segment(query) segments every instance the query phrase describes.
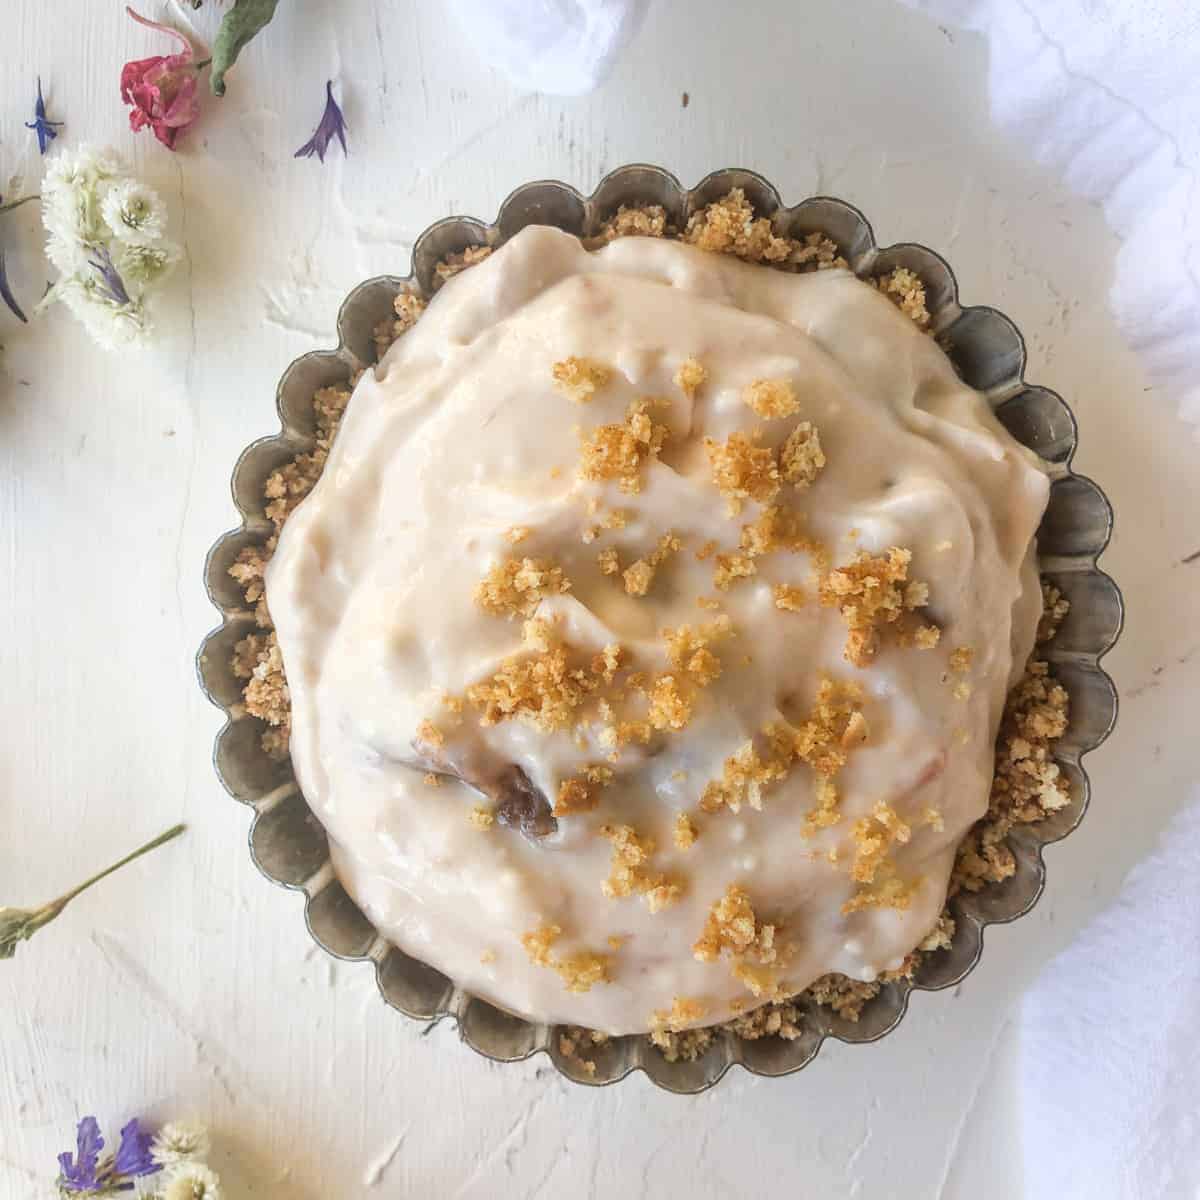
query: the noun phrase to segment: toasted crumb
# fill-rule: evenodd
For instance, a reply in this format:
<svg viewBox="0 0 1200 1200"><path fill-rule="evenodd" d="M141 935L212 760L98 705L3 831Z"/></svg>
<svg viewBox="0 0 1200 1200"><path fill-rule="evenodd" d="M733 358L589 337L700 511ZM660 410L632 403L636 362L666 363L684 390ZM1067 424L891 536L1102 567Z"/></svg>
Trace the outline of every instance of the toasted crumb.
<svg viewBox="0 0 1200 1200"><path fill-rule="evenodd" d="M805 992L818 1004L829 1008L842 1018L854 1022L859 1021L863 1007L880 992L880 984L875 982L869 983L853 980L842 974L830 974L817 979Z"/></svg>
<svg viewBox="0 0 1200 1200"><path fill-rule="evenodd" d="M545 924L521 936L521 941L531 961L536 965L552 968L560 975L568 992L585 993L597 982L609 982L610 956L589 952L581 952L563 959L556 959L550 952L561 936L561 927L555 924Z"/></svg>
<svg viewBox="0 0 1200 1200"><path fill-rule="evenodd" d="M926 306L926 290L924 284L912 271L900 266L887 274L873 280L875 286L923 331L929 331L931 318Z"/></svg>
<svg viewBox="0 0 1200 1200"><path fill-rule="evenodd" d="M473 827L481 832L489 830L494 826L495 816L492 811L481 805L475 805L468 814L468 820Z"/></svg>
<svg viewBox="0 0 1200 1200"><path fill-rule="evenodd" d="M620 569L618 552L612 548L608 548L598 553L597 560L602 574L611 576L619 573Z"/></svg>
<svg viewBox="0 0 1200 1200"><path fill-rule="evenodd" d="M703 1055L712 1043L717 1033L712 1027L703 1027L674 1033L662 1028L653 1028L648 1035L650 1040L662 1053L665 1060L670 1063L681 1061L693 1061Z"/></svg>
<svg viewBox="0 0 1200 1200"><path fill-rule="evenodd" d="M710 557L718 549L718 543L714 540L708 540L695 553L695 558L699 561L704 561Z"/></svg>
<svg viewBox="0 0 1200 1200"><path fill-rule="evenodd" d="M763 965L776 961L778 952L775 943L776 925L760 922L745 890L736 884L729 884L724 895L711 906L702 934L693 947L693 955L698 961L715 962L724 952L739 957L745 956Z"/></svg>
<svg viewBox="0 0 1200 1200"><path fill-rule="evenodd" d="M956 927L956 923L947 911L943 911L934 927L917 946L919 950L927 953L950 948Z"/></svg>
<svg viewBox="0 0 1200 1200"><path fill-rule="evenodd" d="M527 539L531 532L529 526L514 526L507 530L504 536L506 540L509 544L516 545Z"/></svg>
<svg viewBox="0 0 1200 1200"><path fill-rule="evenodd" d="M692 713L692 700L688 690L682 686L674 675L666 674L658 677L651 687L649 694L649 708L647 717L652 727L658 730L681 730L688 724Z"/></svg>
<svg viewBox="0 0 1200 1200"><path fill-rule="evenodd" d="M759 446L755 439L740 432L733 432L723 444L711 438L705 438L704 443L712 471L713 482L728 501L732 514L740 511L742 501L749 499L764 503L773 499L780 489L780 476L773 452L767 447Z"/></svg>
<svg viewBox="0 0 1200 1200"><path fill-rule="evenodd" d="M922 814L922 823L931 828L936 832L943 832L945 827L942 813L937 809L930 806L925 808Z"/></svg>
<svg viewBox="0 0 1200 1200"><path fill-rule="evenodd" d="M585 1046L590 1040L589 1031L574 1027L567 1027L566 1031L559 1035L559 1052L566 1059L577 1066L582 1072L590 1077L595 1075L597 1067L596 1061L579 1053L581 1046Z"/></svg>
<svg viewBox="0 0 1200 1200"><path fill-rule="evenodd" d="M555 386L563 394L577 403L586 403L611 380L612 372L610 368L592 359L572 356L553 364L552 375Z"/></svg>
<svg viewBox="0 0 1200 1200"><path fill-rule="evenodd" d="M602 224L596 243L603 245L623 236L645 236L659 238L664 237L668 231L665 208L658 205L629 206L621 205L613 216Z"/></svg>
<svg viewBox="0 0 1200 1200"><path fill-rule="evenodd" d="M441 787L444 781L442 777L432 772L428 772L423 775L423 781L427 786L435 788Z"/></svg>
<svg viewBox="0 0 1200 1200"><path fill-rule="evenodd" d="M647 558L637 560L623 574L625 589L628 594L634 596L646 596L653 581L657 568L669 557L678 551L681 545L680 539L673 534L667 533L661 538L656 548Z"/></svg>
<svg viewBox="0 0 1200 1200"><path fill-rule="evenodd" d="M851 879L861 883L873 883L893 844L906 844L911 838L911 827L901 820L895 810L881 799L875 805L870 816L858 820L854 825L855 856L851 871Z"/></svg>
<svg viewBox="0 0 1200 1200"><path fill-rule="evenodd" d="M708 374L707 370L695 357L689 357L681 363L674 376L674 382L684 393L689 400L693 400L698 389L707 380Z"/></svg>
<svg viewBox="0 0 1200 1200"><path fill-rule="evenodd" d="M585 435L582 443L579 473L581 478L595 481L616 480L622 492L635 493L641 488L640 470L643 465L657 458L668 432L666 426L654 423L649 416L650 400L643 398L630 404L624 423L599 425Z"/></svg>
<svg viewBox="0 0 1200 1200"><path fill-rule="evenodd" d="M913 642L918 649L931 649L936 647L940 641L941 631L937 626L929 625L922 625L915 630L913 636Z"/></svg>
<svg viewBox="0 0 1200 1200"><path fill-rule="evenodd" d="M797 424L784 443L780 452L780 471L784 480L800 490L809 487L826 464L826 458L822 449L818 429L810 422L804 421Z"/></svg>
<svg viewBox="0 0 1200 1200"><path fill-rule="evenodd" d="M571 724L577 711L597 685L597 680L581 669L569 665L565 646L556 646L547 651L530 656L509 658L490 679L470 686L466 691L467 699L481 712L480 725L491 726L508 719L518 719L545 732L566 728Z"/></svg>
<svg viewBox="0 0 1200 1200"><path fill-rule="evenodd" d="M431 721L427 719L420 722L417 729L417 736L420 741L432 749L441 749L445 744L445 734Z"/></svg>
<svg viewBox="0 0 1200 1200"><path fill-rule="evenodd" d="M491 255L494 247L486 246L469 246L460 251L448 255L435 265L435 274L438 281L443 283L450 278L468 268L482 261Z"/></svg>
<svg viewBox="0 0 1200 1200"><path fill-rule="evenodd" d="M707 611L719 611L721 607L721 602L717 597L703 596L697 596L697 607Z"/></svg>
<svg viewBox="0 0 1200 1200"><path fill-rule="evenodd" d="M727 554L717 554L715 561L713 579L714 586L721 590L728 590L738 579L751 577L757 573L757 566L752 556L738 552Z"/></svg>
<svg viewBox="0 0 1200 1200"><path fill-rule="evenodd" d="M479 960L482 965L487 965L496 961L497 957L496 953L493 949L488 949L481 954Z"/></svg>
<svg viewBox="0 0 1200 1200"><path fill-rule="evenodd" d="M689 849L695 842L698 836L698 832L692 819L687 812L679 812L675 819L673 831L673 840L676 847L681 850Z"/></svg>
<svg viewBox="0 0 1200 1200"><path fill-rule="evenodd" d="M687 625L662 631L668 660L674 669L687 671L692 681L702 687L709 686L721 673L720 659L709 649L712 645L732 635L732 623L727 616L720 616L712 622L698 627Z"/></svg>
<svg viewBox="0 0 1200 1200"><path fill-rule="evenodd" d="M650 912L655 913L674 902L681 896L683 889L679 882L667 880L664 874L650 870L648 865L656 847L653 838L639 836L634 828L628 825L604 825L598 831L599 835L609 840L613 848L610 876L601 883L601 890L608 898L621 898L636 894L642 895Z"/></svg>
<svg viewBox="0 0 1200 1200"><path fill-rule="evenodd" d="M972 693L971 685L963 681L957 681L953 688L953 695L955 699L965 702L971 697Z"/></svg>
<svg viewBox="0 0 1200 1200"><path fill-rule="evenodd" d="M696 998L673 997L671 1008L655 1010L651 1020L652 1027L665 1029L670 1032L678 1032L685 1027L703 1019L708 1013L707 1006Z"/></svg>
<svg viewBox="0 0 1200 1200"><path fill-rule="evenodd" d="M780 584L774 587L773 592L775 607L784 611L798 612L803 610L806 598L804 590L797 586Z"/></svg>
<svg viewBox="0 0 1200 1200"><path fill-rule="evenodd" d="M609 935L606 939L607 945L614 951L619 950L623 945L625 941L624 937L620 935Z"/></svg>
<svg viewBox="0 0 1200 1200"><path fill-rule="evenodd" d="M414 325L427 306L427 302L421 297L402 292L393 299L394 319L384 320L375 327L373 335L377 358L382 358L392 343L402 334Z"/></svg>
<svg viewBox="0 0 1200 1200"><path fill-rule="evenodd" d="M255 608L256 623L263 628L271 628L272 622L267 609L265 597L265 571L273 549L273 543L270 551L265 546L251 545L241 548L234 562L228 569L228 573L242 588L245 602ZM238 677L249 678L249 672Z"/></svg>
<svg viewBox="0 0 1200 1200"><path fill-rule="evenodd" d="M957 672L967 672L971 667L975 651L969 646L961 646L953 650L949 659L950 670Z"/></svg>
<svg viewBox="0 0 1200 1200"><path fill-rule="evenodd" d="M1058 588L1044 581L1042 585L1043 601L1043 613L1037 629L1036 640L1038 644L1042 644L1054 637L1070 609L1069 603Z"/></svg>
<svg viewBox="0 0 1200 1200"><path fill-rule="evenodd" d="M807 271L847 265L833 242L818 232L799 239L776 236L768 219L757 217L742 188L735 188L725 196L692 215L683 236L685 240L705 250L732 254L747 261L767 263L795 271Z"/></svg>
<svg viewBox="0 0 1200 1200"><path fill-rule="evenodd" d="M793 415L799 411L800 406L792 383L786 379L759 379L746 386L741 393L741 400L763 419L778 419Z"/></svg>
<svg viewBox="0 0 1200 1200"><path fill-rule="evenodd" d="M845 658L856 666L865 667L872 661L879 649L882 629L897 622L906 611L924 602L928 592L905 590L912 551L893 546L885 556L873 556L865 551L859 552L849 564L831 571L820 581L819 598L822 605L839 608L849 631L844 653Z"/></svg>
<svg viewBox="0 0 1200 1200"><path fill-rule="evenodd" d="M802 1035L803 1010L791 1000L785 1000L759 1006L749 1013L735 1018L726 1024L737 1036L746 1040L757 1040L765 1037L776 1036L788 1041L796 1039Z"/></svg>
<svg viewBox="0 0 1200 1200"><path fill-rule="evenodd" d="M509 558L491 569L474 591L475 602L488 613L510 617L531 615L545 596L568 592L572 586L561 568L548 559Z"/></svg>

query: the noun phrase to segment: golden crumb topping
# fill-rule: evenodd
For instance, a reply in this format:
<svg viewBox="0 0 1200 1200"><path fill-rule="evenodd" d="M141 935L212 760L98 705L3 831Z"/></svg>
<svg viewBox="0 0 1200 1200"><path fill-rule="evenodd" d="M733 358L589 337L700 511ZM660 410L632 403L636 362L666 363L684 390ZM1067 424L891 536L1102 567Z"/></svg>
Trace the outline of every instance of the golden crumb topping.
<svg viewBox="0 0 1200 1200"><path fill-rule="evenodd" d="M799 411L800 406L792 383L786 379L759 379L746 386L741 393L741 398L745 404L763 419L778 419L793 415Z"/></svg>
<svg viewBox="0 0 1200 1200"><path fill-rule="evenodd" d="M723 896L712 904L700 937L693 945L693 955L699 961L714 962L724 953L736 957L745 957L764 965L776 962L778 954L776 943L777 926L760 921L745 890L737 884L729 884Z"/></svg>
<svg viewBox="0 0 1200 1200"><path fill-rule="evenodd" d="M928 594L927 585L912 586L908 580L908 570L912 555L910 550L892 547L885 556L873 556L865 551L859 552L850 563L827 573L820 583L819 598L822 605L839 609L849 632L844 652L845 659L856 666L865 667L873 660L881 644L881 633L887 626L896 624L905 612L925 604Z"/></svg>
<svg viewBox="0 0 1200 1200"><path fill-rule="evenodd" d="M594 360L582 357L571 356L553 364L552 375L555 387L563 394L577 403L585 403L591 400L595 393L609 382L612 376L611 368Z"/></svg>
<svg viewBox="0 0 1200 1200"><path fill-rule="evenodd" d="M647 558L637 560L623 574L626 592L633 596L646 596L653 581L657 568L668 558L679 550L681 545L680 539L669 532L661 537L656 548Z"/></svg>
<svg viewBox="0 0 1200 1200"><path fill-rule="evenodd" d="M569 815L593 810L598 802L597 792L609 784L613 778L613 770L599 763L585 767L581 777L569 777L561 782L558 791L557 798L552 811L555 816Z"/></svg>
<svg viewBox="0 0 1200 1200"><path fill-rule="evenodd" d="M620 569L618 552L612 548L608 548L598 553L597 560L602 574L610 576L620 573Z"/></svg>
<svg viewBox="0 0 1200 1200"><path fill-rule="evenodd" d="M876 278L873 282L876 287L922 330L928 331L931 318L926 306L926 288L917 275L907 268L898 267L887 274Z"/></svg>
<svg viewBox="0 0 1200 1200"><path fill-rule="evenodd" d="M775 607L784 611L799 612L804 608L806 599L804 590L797 586L781 584L774 587L773 592Z"/></svg>
<svg viewBox="0 0 1200 1200"><path fill-rule="evenodd" d="M567 592L572 587L562 570L550 560L527 558L509 558L491 569L474 591L475 603L489 613L510 617L531 615L545 596Z"/></svg>
<svg viewBox="0 0 1200 1200"><path fill-rule="evenodd" d="M544 924L534 930L522 935L521 941L531 961L536 965L554 969L563 980L566 990L576 993L585 993L596 983L609 982L610 956L585 951L558 960L551 952L561 935L561 927L555 924Z"/></svg>
<svg viewBox="0 0 1200 1200"><path fill-rule="evenodd" d="M422 744L435 750L441 749L445 744L445 737L442 731L431 721L427 719L420 722L417 728L417 737Z"/></svg>
<svg viewBox="0 0 1200 1200"><path fill-rule="evenodd" d="M507 659L491 678L470 686L465 693L468 701L480 711L480 725L491 726L509 719L518 719L544 732L562 729L570 725L580 707L598 684L586 671L569 666L566 647L556 646L543 652Z"/></svg>
<svg viewBox="0 0 1200 1200"><path fill-rule="evenodd" d="M704 688L712 683L721 674L721 664L719 659L708 647L732 635L733 629L729 616L722 615L702 626L683 625L677 628L664 630L662 634L669 663L674 669L686 671L693 682Z"/></svg>
<svg viewBox="0 0 1200 1200"><path fill-rule="evenodd" d="M514 526L507 530L505 534L505 540L512 545L516 545L527 539L531 532L530 528L526 526Z"/></svg>
<svg viewBox="0 0 1200 1200"><path fill-rule="evenodd" d="M764 504L773 499L780 489L780 476L773 451L768 447L758 445L755 437L734 431L724 443L705 437L704 444L710 465L714 484L727 499L731 513L739 513L743 501L749 498Z"/></svg>
<svg viewBox="0 0 1200 1200"><path fill-rule="evenodd" d="M422 778L423 782L429 787L436 788L443 786L444 781L441 775L431 772L426 772Z"/></svg>
<svg viewBox="0 0 1200 1200"><path fill-rule="evenodd" d="M961 646L953 650L949 659L949 665L952 671L959 672L967 672L971 667L974 655L974 651L971 647Z"/></svg>
<svg viewBox="0 0 1200 1200"><path fill-rule="evenodd" d="M649 705L647 718L654 729L680 731L686 726L692 716L692 699L689 689L683 687L674 675L664 674L655 679L648 693Z"/></svg>
<svg viewBox="0 0 1200 1200"><path fill-rule="evenodd" d="M624 422L601 425L591 430L583 438L579 471L581 478L594 481L616 480L622 492L637 493L641 488L640 469L644 464L657 458L668 432L666 426L653 422L649 414L651 400L644 398L631 402Z"/></svg>
<svg viewBox="0 0 1200 1200"><path fill-rule="evenodd" d="M681 812L676 815L673 828L673 840L676 847L681 850L687 850L693 846L698 836L698 831L690 815L685 812Z"/></svg>
<svg viewBox="0 0 1200 1200"><path fill-rule="evenodd" d="M668 880L662 873L651 870L649 864L656 845L652 838L639 836L634 828L628 825L603 825L597 832L612 844L612 857L610 875L601 885L601 890L608 898L623 898L635 894L642 895L650 912L655 913L675 902L683 893L682 883Z"/></svg>
<svg viewBox="0 0 1200 1200"><path fill-rule="evenodd" d="M674 376L674 382L684 393L689 400L694 399L696 392L704 383L708 377L707 369L694 357L689 357L681 363Z"/></svg>
<svg viewBox="0 0 1200 1200"><path fill-rule="evenodd" d="M481 805L476 805L469 811L468 816L469 823L480 832L489 830L493 827L495 820L494 812Z"/></svg>
<svg viewBox="0 0 1200 1200"><path fill-rule="evenodd" d="M855 855L851 870L851 878L858 883L874 883L893 846L906 844L911 838L911 829L888 803L880 800L875 805L870 815L855 822L853 833L855 844Z"/></svg>
<svg viewBox="0 0 1200 1200"><path fill-rule="evenodd" d="M826 458L822 450L818 429L810 422L804 421L797 424L785 441L780 452L780 471L783 479L800 490L809 487L826 464Z"/></svg>
<svg viewBox="0 0 1200 1200"><path fill-rule="evenodd" d="M698 999L678 996L673 998L670 1009L659 1009L652 1012L651 1027L664 1029L671 1032L677 1032L687 1026L703 1019L708 1013L708 1007Z"/></svg>

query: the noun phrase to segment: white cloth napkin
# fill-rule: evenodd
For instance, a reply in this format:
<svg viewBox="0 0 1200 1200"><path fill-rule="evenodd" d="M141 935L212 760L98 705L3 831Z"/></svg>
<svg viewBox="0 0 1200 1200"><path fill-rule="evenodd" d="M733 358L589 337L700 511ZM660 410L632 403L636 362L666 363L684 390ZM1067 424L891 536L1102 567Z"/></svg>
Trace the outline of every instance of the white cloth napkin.
<svg viewBox="0 0 1200 1200"><path fill-rule="evenodd" d="M482 58L504 73L515 86L523 90L562 95L579 95L592 89L605 79L621 49L637 32L648 0L452 0L455 16Z"/></svg>
<svg viewBox="0 0 1200 1200"><path fill-rule="evenodd" d="M994 120L1015 139L1028 146L1038 160L1056 169L1074 191L1101 205L1111 227L1123 239L1109 301L1124 335L1142 357L1156 388L1174 399L1183 418L1200 428L1200 6L1193 0L920 0L904 1L938 19L986 33L990 45L989 93Z"/></svg>
<svg viewBox="0 0 1200 1200"><path fill-rule="evenodd" d="M1049 964L1022 1002L1020 1064L1026 1200L1196 1200L1200 1192L1200 1040L1196 1029L1200 988L1200 788L1192 804L1167 827L1155 852L1131 872L1113 906L1093 921L1067 950Z"/></svg>

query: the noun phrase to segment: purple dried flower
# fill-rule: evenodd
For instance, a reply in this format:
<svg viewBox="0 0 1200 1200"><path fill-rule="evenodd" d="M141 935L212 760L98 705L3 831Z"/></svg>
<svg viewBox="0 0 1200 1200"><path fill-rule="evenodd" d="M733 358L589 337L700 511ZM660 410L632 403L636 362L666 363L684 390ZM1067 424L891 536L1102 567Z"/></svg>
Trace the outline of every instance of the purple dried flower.
<svg viewBox="0 0 1200 1200"><path fill-rule="evenodd" d="M162 1169L162 1165L155 1161L151 1153L152 1135L141 1131L138 1120L134 1118L120 1130L120 1143L114 1159L113 1169L116 1175L127 1177L142 1176L156 1173Z"/></svg>
<svg viewBox="0 0 1200 1200"><path fill-rule="evenodd" d="M295 152L294 157L310 157L315 153L322 163L329 145L335 134L341 144L344 153L348 153L345 136L346 125L341 111L332 94L332 79L327 84L327 101L322 117L311 139Z"/></svg>
<svg viewBox="0 0 1200 1200"><path fill-rule="evenodd" d="M122 306L130 304L131 300L123 280L113 261L109 250L103 246L99 246L95 248L97 258L88 260L89 264L100 275L103 285L103 289L114 302Z"/></svg>
<svg viewBox="0 0 1200 1200"><path fill-rule="evenodd" d="M102 1184L97 1181L96 1175L100 1152L105 1144L95 1117L87 1116L78 1123L77 1130L76 1153L74 1157L67 1151L58 1156L61 1170L59 1180L60 1187L65 1191L86 1193L96 1191Z"/></svg>
<svg viewBox="0 0 1200 1200"><path fill-rule="evenodd" d="M65 123L58 121L51 121L47 119L45 102L43 97L41 80L39 74L38 79L37 99L35 105L35 121L25 123L25 127L35 131L38 140L40 153L44 155L50 142L58 136L56 129Z"/></svg>

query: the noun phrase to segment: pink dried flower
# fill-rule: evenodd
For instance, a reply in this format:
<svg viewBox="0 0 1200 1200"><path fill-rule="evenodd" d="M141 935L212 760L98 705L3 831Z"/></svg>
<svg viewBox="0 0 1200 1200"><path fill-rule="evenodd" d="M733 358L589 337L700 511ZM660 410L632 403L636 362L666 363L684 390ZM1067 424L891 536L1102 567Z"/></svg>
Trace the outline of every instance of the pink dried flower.
<svg viewBox="0 0 1200 1200"><path fill-rule="evenodd" d="M192 124L200 113L197 92L198 73L191 44L183 35L167 26L147 20L127 6L126 11L135 21L178 40L182 47L178 53L127 62L122 69L120 83L122 100L132 108L129 116L131 129L136 132L149 125L161 144L174 151L178 134Z"/></svg>

